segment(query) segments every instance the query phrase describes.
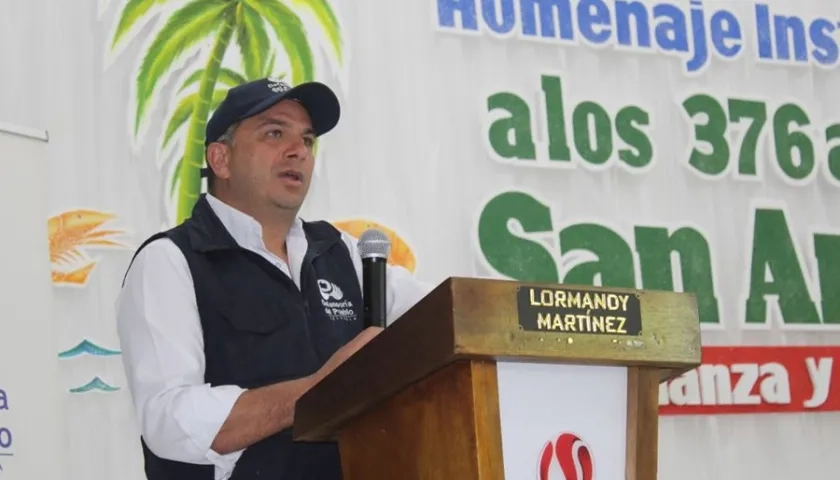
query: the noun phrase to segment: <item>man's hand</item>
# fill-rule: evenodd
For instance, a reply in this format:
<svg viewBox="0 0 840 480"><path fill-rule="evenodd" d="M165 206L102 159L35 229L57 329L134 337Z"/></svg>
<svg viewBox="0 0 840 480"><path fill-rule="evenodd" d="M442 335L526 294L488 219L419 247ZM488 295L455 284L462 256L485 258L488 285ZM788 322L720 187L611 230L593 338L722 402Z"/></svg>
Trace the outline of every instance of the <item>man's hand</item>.
<svg viewBox="0 0 840 480"><path fill-rule="evenodd" d="M219 454L225 454L246 448L256 442L292 425L296 401L308 390L354 354L384 329L377 327L370 327L362 332L334 353L332 357L313 375L252 390L247 391L240 396L228 418L215 438L211 448Z"/></svg>
<svg viewBox="0 0 840 480"><path fill-rule="evenodd" d="M318 383L359 350L377 335L384 330L380 327L369 327L360 333L349 342L337 350L317 372L313 375L314 379L314 383Z"/></svg>

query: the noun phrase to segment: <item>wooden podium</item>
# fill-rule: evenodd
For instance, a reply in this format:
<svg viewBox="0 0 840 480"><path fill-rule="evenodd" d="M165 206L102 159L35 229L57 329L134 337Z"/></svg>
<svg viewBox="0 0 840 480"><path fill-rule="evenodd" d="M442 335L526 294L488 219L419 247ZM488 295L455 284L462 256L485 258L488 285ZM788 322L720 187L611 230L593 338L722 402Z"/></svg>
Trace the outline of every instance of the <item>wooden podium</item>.
<svg viewBox="0 0 840 480"><path fill-rule="evenodd" d="M449 278L299 400L295 409L294 436L297 441L338 440L345 480L467 480L471 479L546 480L654 480L657 476L659 382L699 366L701 358L700 331L696 302L693 294L461 278Z"/></svg>

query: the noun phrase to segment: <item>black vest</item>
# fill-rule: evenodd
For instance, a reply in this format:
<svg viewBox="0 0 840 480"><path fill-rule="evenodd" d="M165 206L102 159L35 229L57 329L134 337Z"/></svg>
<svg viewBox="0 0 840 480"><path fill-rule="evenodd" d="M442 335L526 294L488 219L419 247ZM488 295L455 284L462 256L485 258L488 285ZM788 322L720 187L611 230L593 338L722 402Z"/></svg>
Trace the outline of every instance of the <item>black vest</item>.
<svg viewBox="0 0 840 480"><path fill-rule="evenodd" d="M338 230L326 222L304 222L303 227L309 245L302 264L300 291L291 279L264 258L238 246L202 195L193 210L192 217L177 227L157 234L145 241L138 251L151 241L165 236L174 241L186 258L193 280L203 334L206 363L205 381L212 385L237 385L244 388L254 388L306 376L315 372L339 348L362 330L362 293L352 260ZM336 443L300 443L291 441L291 428L246 448L238 461L230 480L268 479L273 480L340 480L341 476L339 453ZM153 454L141 440L148 480L213 480L214 466L189 464L162 459Z"/></svg>

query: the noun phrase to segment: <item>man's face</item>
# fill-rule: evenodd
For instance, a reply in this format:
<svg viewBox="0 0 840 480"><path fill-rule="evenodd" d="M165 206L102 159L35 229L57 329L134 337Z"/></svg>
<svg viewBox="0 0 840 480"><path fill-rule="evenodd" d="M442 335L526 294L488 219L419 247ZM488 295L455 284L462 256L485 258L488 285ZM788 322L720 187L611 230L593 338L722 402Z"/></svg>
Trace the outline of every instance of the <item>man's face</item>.
<svg viewBox="0 0 840 480"><path fill-rule="evenodd" d="M238 200L251 205L268 205L282 209L297 211L301 206L308 191L314 166L313 151L315 137L308 114L302 105L292 100L284 100L257 116L244 120L235 131L233 145L225 162L221 162L222 168L218 169L217 176L228 180L230 193Z"/></svg>

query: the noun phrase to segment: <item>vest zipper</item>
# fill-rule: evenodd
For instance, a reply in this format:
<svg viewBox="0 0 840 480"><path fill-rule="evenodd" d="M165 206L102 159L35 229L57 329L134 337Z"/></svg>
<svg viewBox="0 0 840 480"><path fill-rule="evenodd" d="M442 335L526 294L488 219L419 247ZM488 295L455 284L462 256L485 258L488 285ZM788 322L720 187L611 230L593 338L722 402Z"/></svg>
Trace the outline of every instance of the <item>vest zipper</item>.
<svg viewBox="0 0 840 480"><path fill-rule="evenodd" d="M307 342L313 358L321 364L325 363L326 359L322 360L315 346L312 336L309 323L310 311L310 307L306 292L305 286L308 280L308 266L319 253L313 251L310 247L305 255L301 265L300 286L296 285L291 277L283 272L278 272L279 269L273 265L260 255L243 248L239 248L248 255L251 255L259 261L269 265L271 269L293 288L297 290L302 301L305 315L303 327ZM288 268L292 266L287 262Z"/></svg>
<svg viewBox="0 0 840 480"><path fill-rule="evenodd" d="M300 286L299 291L305 311L304 328L307 338L309 346L313 356L318 363L318 368L325 363L327 359L322 359L317 349L311 332L310 325L311 310L306 286L310 280L309 270L313 261L321 252L317 249L310 245L305 254L301 263Z"/></svg>
<svg viewBox="0 0 840 480"><path fill-rule="evenodd" d="M313 357L318 363L316 370L328 360L322 358L315 346L310 327L310 319L311 309L308 298L306 286L309 281L309 269L314 259L331 248L335 241L317 245L310 244L301 263L300 288L295 284L292 278L284 273L280 272L278 273L295 288L297 288L300 295L304 309L305 316L304 323L304 331L307 338L308 344ZM253 252L243 249L244 250L255 255L262 261L267 261ZM272 264L272 268L275 268Z"/></svg>

